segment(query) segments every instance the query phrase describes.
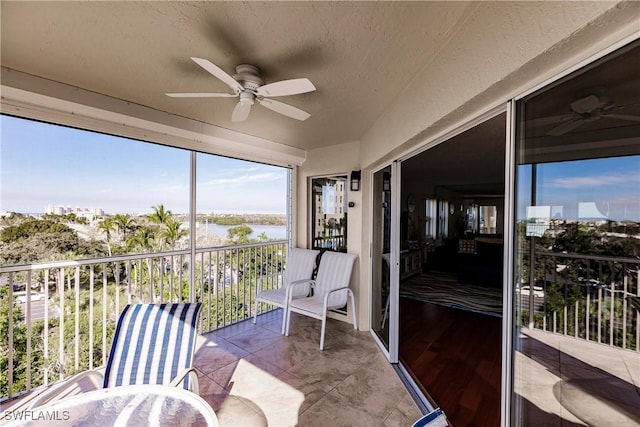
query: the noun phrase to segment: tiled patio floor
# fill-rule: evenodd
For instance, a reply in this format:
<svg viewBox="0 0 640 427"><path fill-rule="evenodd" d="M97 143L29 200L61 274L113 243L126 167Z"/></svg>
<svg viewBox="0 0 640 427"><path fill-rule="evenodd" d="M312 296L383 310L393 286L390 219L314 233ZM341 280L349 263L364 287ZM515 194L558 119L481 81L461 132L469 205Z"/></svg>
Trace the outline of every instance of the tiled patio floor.
<svg viewBox="0 0 640 427"><path fill-rule="evenodd" d="M200 374L200 394L216 410L221 426L408 426L422 415L395 372L377 348L369 333L354 331L351 325L329 319L326 328L325 350L319 351L320 321L293 314L289 338L281 335L281 310L260 316L255 326L248 320L203 336L195 357L195 365Z"/></svg>
<svg viewBox="0 0 640 427"><path fill-rule="evenodd" d="M220 425L237 427L246 426L390 426L407 427L420 417L421 413L394 370L381 353L368 332L353 331L352 325L328 318L326 330L325 350L319 351L320 321L293 314L290 337L280 335L282 311L278 310L258 317L256 326L247 320L198 337L194 363L199 375L200 394L216 412ZM23 398L2 403L1 412L23 410L38 393L38 390ZM88 384L68 393L73 394L91 389ZM3 418L0 413L0 425Z"/></svg>
<svg viewBox="0 0 640 427"><path fill-rule="evenodd" d="M640 353L537 330L523 329L520 337L521 351L516 353L514 364L515 370L514 385L515 391L521 398L521 410L527 425L544 426L598 426L635 427L640 426Z"/></svg>

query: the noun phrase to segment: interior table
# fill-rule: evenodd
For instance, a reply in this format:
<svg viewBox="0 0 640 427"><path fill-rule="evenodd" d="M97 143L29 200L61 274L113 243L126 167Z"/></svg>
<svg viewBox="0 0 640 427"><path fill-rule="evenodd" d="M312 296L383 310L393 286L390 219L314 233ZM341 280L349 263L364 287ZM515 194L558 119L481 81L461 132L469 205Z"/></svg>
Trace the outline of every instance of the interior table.
<svg viewBox="0 0 640 427"><path fill-rule="evenodd" d="M178 387L159 385L133 385L108 388L91 391L73 396L27 411L12 413L12 421L7 425L18 426L132 426L138 427L151 426L219 426L215 413L205 400L196 394Z"/></svg>

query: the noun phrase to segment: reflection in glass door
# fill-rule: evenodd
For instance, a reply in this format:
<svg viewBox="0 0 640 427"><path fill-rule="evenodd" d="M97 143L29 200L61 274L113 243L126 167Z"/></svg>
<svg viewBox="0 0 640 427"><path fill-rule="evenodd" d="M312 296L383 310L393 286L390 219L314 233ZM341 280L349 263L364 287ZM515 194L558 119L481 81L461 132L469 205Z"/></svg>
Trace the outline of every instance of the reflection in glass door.
<svg viewBox="0 0 640 427"><path fill-rule="evenodd" d="M392 288L393 277L392 260L392 188L391 177L392 165L387 167L373 174L373 225L372 248L372 278L371 329L388 352L393 353L391 343L392 327L396 322L391 322L391 315L397 310L393 307Z"/></svg>
<svg viewBox="0 0 640 427"><path fill-rule="evenodd" d="M640 343L640 125L640 42L636 42L567 77L553 85L518 101L517 113L520 126L516 143L516 186L514 260L514 367L512 406L514 426L545 425L582 425L603 426L640 425L640 396L637 389Z"/></svg>

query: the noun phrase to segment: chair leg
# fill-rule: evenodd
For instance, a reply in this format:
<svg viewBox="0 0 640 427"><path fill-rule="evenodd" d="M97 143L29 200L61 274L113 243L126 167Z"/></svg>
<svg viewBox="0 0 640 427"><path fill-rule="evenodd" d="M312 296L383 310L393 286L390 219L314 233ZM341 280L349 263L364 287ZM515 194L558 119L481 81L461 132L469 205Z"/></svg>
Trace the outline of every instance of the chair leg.
<svg viewBox="0 0 640 427"><path fill-rule="evenodd" d="M283 316L282 323L281 334L284 335L285 333L286 326L287 322L287 306L283 307Z"/></svg>
<svg viewBox="0 0 640 427"><path fill-rule="evenodd" d="M357 321L356 310L355 299L352 291L348 289L348 293L351 299L352 304L353 320L354 330L357 330Z"/></svg>
<svg viewBox="0 0 640 427"><path fill-rule="evenodd" d="M255 303L255 307L253 319L253 324L256 324L258 308L259 307L259 303L257 300Z"/></svg>
<svg viewBox="0 0 640 427"><path fill-rule="evenodd" d="M285 330L285 336L289 336L290 320L291 312L289 308L287 308L285 312L285 319L286 323Z"/></svg>
<svg viewBox="0 0 640 427"><path fill-rule="evenodd" d="M326 310L322 319L321 329L320 346L320 350L323 350L325 334L326 318Z"/></svg>

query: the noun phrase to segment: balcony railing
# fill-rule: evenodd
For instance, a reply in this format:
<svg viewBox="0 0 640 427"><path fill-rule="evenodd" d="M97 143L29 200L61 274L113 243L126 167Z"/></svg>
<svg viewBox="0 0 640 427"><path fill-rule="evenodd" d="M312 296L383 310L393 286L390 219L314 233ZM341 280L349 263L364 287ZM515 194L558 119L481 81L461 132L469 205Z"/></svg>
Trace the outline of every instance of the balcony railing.
<svg viewBox="0 0 640 427"><path fill-rule="evenodd" d="M0 336L3 341L0 351L0 400L12 397L78 372L105 364L118 315L126 304L141 302L163 303L167 302L198 301L204 304L200 325L203 333L250 318L255 309L260 313L272 308L266 305L254 306L256 287L259 280L263 289L277 288L285 265L287 241L271 241L265 243L218 247L145 254L0 267Z"/></svg>
<svg viewBox="0 0 640 427"><path fill-rule="evenodd" d="M534 259L526 252L522 263L525 267L522 276L527 278L518 284L516 302L521 316L520 321L529 327L595 342L633 351L640 351L640 259L545 252L535 252Z"/></svg>

